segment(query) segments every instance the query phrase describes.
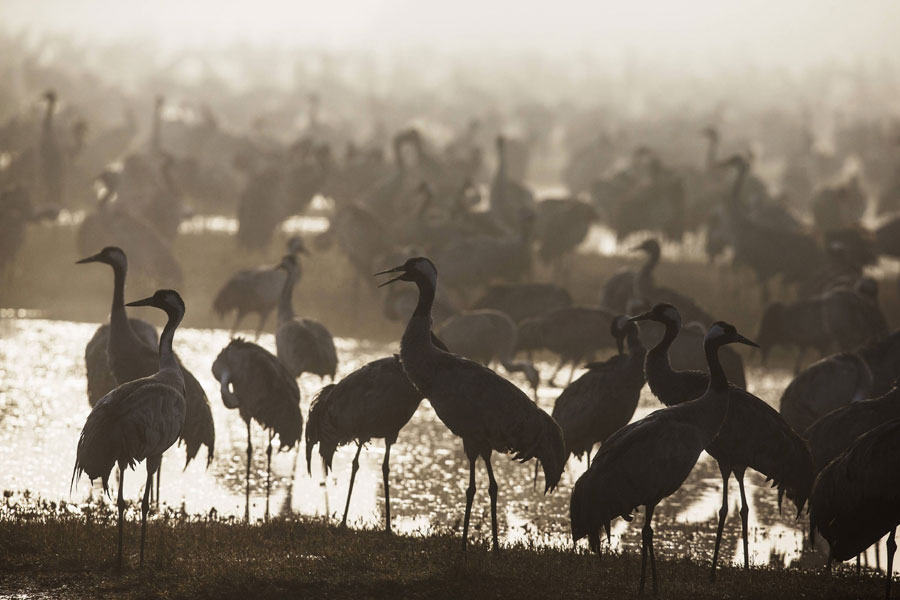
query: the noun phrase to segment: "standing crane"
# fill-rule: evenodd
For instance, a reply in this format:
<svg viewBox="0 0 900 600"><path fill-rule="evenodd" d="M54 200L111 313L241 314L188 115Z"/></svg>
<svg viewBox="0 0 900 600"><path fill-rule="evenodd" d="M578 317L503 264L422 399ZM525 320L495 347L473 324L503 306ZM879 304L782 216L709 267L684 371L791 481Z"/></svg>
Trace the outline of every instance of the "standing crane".
<svg viewBox="0 0 900 600"><path fill-rule="evenodd" d="M449 318L441 324L438 333L440 338L446 342L448 348L454 353L488 366L496 359L508 373L519 372L523 373L531 386L536 400L540 382L539 373L531 362L514 360L518 334L518 329L514 321L507 315L499 310L487 309L467 311Z"/></svg>
<svg viewBox="0 0 900 600"><path fill-rule="evenodd" d="M236 337L219 353L212 366L212 373L219 383L222 400L228 409L237 409L247 428L247 457L245 503L245 520L249 521L250 476L253 450L251 432L251 421L255 420L268 431L266 493L266 520L269 515L269 499L271 484L271 465L272 443L274 435L278 435L281 449L289 449L299 442L303 425L303 420L300 408L300 393L296 380L280 361L263 347Z"/></svg>
<svg viewBox="0 0 900 600"><path fill-rule="evenodd" d="M703 450L712 443L725 419L731 395L728 381L717 354L720 347L728 343L756 344L739 334L733 326L724 322L715 322L705 336L704 345L710 373L707 389L699 398L659 410L620 429L607 439L595 456L591 466L575 483L570 502L570 514L572 535L575 542L587 536L592 550L599 552L600 528L605 528L608 536L611 519L621 516L630 522L631 512L640 506L646 507L642 533L640 593L644 591L647 557L649 553L654 594L658 594L653 538L652 517L658 503L679 489L690 473Z"/></svg>
<svg viewBox="0 0 900 600"><path fill-rule="evenodd" d="M899 379L890 391L878 398L866 400L855 400L844 406L836 409L816 420L806 431L805 436L808 441L816 474L821 472L825 466L844 452L860 437L883 423L900 418L900 390L897 386Z"/></svg>
<svg viewBox="0 0 900 600"><path fill-rule="evenodd" d="M773 408L757 397L738 387L729 386L730 408L718 434L705 449L718 463L723 482L723 501L720 509L711 575L714 580L723 529L728 512L728 481L732 473L738 482L741 498L741 510L742 536L745 570L749 570L748 513L743 477L747 466L757 470L778 486L778 505L785 494L795 503L799 515L808 497L813 481L812 460L805 443ZM674 306L663 303L655 305L651 311L632 317L635 321L652 320L666 325L666 332L662 340L647 353L645 373L651 390L665 406L677 405L699 398L709 386L710 375L697 371L676 371L671 368L668 357L668 347L679 333L682 318Z"/></svg>
<svg viewBox="0 0 900 600"><path fill-rule="evenodd" d="M523 462L535 457L541 461L545 477L545 492L555 489L565 465L565 447L559 425L545 412L537 407L518 387L480 364L442 350L433 344L431 310L437 285L437 270L429 258L415 257L398 266L377 274L401 273L381 286L400 280L416 283L420 298L401 340L400 357L403 368L412 383L430 402L439 418L456 435L462 438L464 450L469 462L469 482L463 530L463 549L466 544L472 504L475 493L475 463L479 456L483 459L488 473L491 508L493 550L499 550L497 519L497 485L491 465L491 455L494 450L513 454L513 458Z"/></svg>
<svg viewBox="0 0 900 600"><path fill-rule="evenodd" d="M829 567L832 560L844 561L859 554L887 534L887 561L885 599L889 598L893 572L893 559L897 546L895 539L896 529L900 522L900 443L900 419L894 419L873 429L854 442L852 446L824 468L816 480L810 500L810 537L818 530L830 545Z"/></svg>
<svg viewBox="0 0 900 600"><path fill-rule="evenodd" d="M147 475L141 508L141 531L140 560L143 565L149 497L155 472L159 469L163 453L177 441L185 421L186 407L184 394L185 382L180 364L173 350L173 334L184 316L185 306L179 294L172 290L158 290L153 296L127 304L130 306L153 306L166 312L168 319L159 342L159 366L156 374L121 384L101 399L88 416L78 442L76 459L72 480L73 484L84 472L92 482L97 477L102 479L104 490L108 492L108 481L113 465L118 464L120 474L118 492L118 568L123 567L123 529L126 504L123 495L125 469L146 460Z"/></svg>
<svg viewBox="0 0 900 600"><path fill-rule="evenodd" d="M567 364L572 364L567 384L571 383L577 365L592 359L596 352L612 347L610 341L605 334L608 330L609 323L617 315L601 307L571 306L554 310L523 320L519 325L517 344L517 351L529 352L545 349L560 356L560 361L550 379L550 385L556 386L555 380L558 373Z"/></svg>
<svg viewBox="0 0 900 600"><path fill-rule="evenodd" d="M606 361L587 364L588 371L564 389L556 401L552 415L563 430L567 456L573 454L579 458L586 453L589 468L591 452L595 443L603 442L611 435L630 421L636 409L644 382L644 360L646 351L638 335L638 326L620 314L611 321L610 332L616 341L619 353ZM627 338L628 354L624 354L624 344Z"/></svg>
<svg viewBox="0 0 900 600"><path fill-rule="evenodd" d="M128 265L126 254L119 247L106 247L98 253L80 260L76 264L83 264L97 262L109 265L114 272L114 285L105 356L97 349L103 336L98 329L85 351L86 361L90 355L92 362L87 364L89 386L99 378L109 381L107 373L111 373L115 381L120 384L152 375L159 360L154 338L149 345L152 326L146 323L133 330L126 313L124 301L124 291ZM176 355L175 359L183 372L186 407L184 426L179 433L186 446L186 467L199 451L201 445L206 445L208 450L206 467L211 463L215 444L215 428L207 398L202 386ZM157 503L159 497L157 488Z"/></svg>
<svg viewBox="0 0 900 600"><path fill-rule="evenodd" d="M311 319L295 317L292 303L293 289L300 276L299 264L295 256L290 254L283 257L279 267L287 272L278 307L278 327L276 331L276 344L277 356L295 378L307 371L323 377L327 375L333 380L337 369L337 356L332 335L322 324Z"/></svg>
<svg viewBox="0 0 900 600"><path fill-rule="evenodd" d="M423 398L422 394L412 385L403 370L399 356L395 355L373 361L356 370L337 383L324 387L310 405L306 429L306 457L308 472L311 472L311 455L314 447L317 443L326 473L331 469L333 456L338 446L354 442L358 445L353 459L350 482L341 526L345 527L355 479L359 466L359 457L363 446L373 438L384 438L385 451L382 468L385 503L385 531L391 532L389 477L390 452L399 432L411 418Z"/></svg>
<svg viewBox="0 0 900 600"><path fill-rule="evenodd" d="M862 357L855 353L838 353L824 358L806 367L787 385L780 398L779 410L783 418L795 431L802 432L807 431L816 421L835 410L851 403L872 397L873 377L871 370ZM823 464L816 467L816 472L820 471Z"/></svg>
<svg viewBox="0 0 900 600"><path fill-rule="evenodd" d="M213 307L220 319L234 310L235 317L231 330L233 336L244 316L250 313L257 313L260 319L254 336L257 340L264 327L270 313L277 306L286 278L286 273L276 265L266 265L238 271L219 290L213 302ZM293 236L286 241L288 254L308 253L300 236Z"/></svg>

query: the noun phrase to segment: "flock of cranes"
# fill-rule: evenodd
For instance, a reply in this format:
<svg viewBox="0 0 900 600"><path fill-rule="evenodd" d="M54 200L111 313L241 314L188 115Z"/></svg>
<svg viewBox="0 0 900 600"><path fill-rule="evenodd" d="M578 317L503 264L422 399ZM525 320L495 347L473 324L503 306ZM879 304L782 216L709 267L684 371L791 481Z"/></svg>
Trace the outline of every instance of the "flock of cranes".
<svg viewBox="0 0 900 600"><path fill-rule="evenodd" d="M190 142L201 130L185 126L179 146L161 96L154 101L150 141L93 177L98 196L78 227L79 263L103 263L113 269L113 297L109 323L98 328L84 350L91 411L79 440L73 482L82 472L107 484L115 465L119 470L119 564L123 564L124 470L146 461L147 481L141 507L141 559L154 474L158 499L161 456L173 443L184 442L188 464L206 446L207 467L214 456L215 429L206 392L174 352L173 335L185 312L178 292L166 288L132 306L155 306L170 318L160 337L152 325L126 315L125 286L129 262L142 279L178 289L185 279L173 248L180 222L192 213L188 197L202 205L223 190L208 183L233 170L247 171L240 194L232 192L241 250L266 250L284 219L306 211L317 194L334 202L327 227L310 245L316 252L336 247L356 273L356 287L372 288L370 276L399 256L426 254L377 274L396 273L384 299L384 314L406 324L397 355L375 360L338 380L338 352L325 324L295 314L294 293L308 248L300 236L291 237L280 262L235 272L211 301L215 314L232 317L233 336L247 316L255 316L257 339L275 310L275 353L238 336L222 349L211 367L225 407L237 409L248 430L245 515L249 520L254 420L267 431L266 518L275 438L282 449L297 447L305 433L298 379L306 372L324 381L305 418L307 471L316 445L327 470L338 446L356 444L342 524L346 524L362 446L374 438L385 439L383 474L385 529L391 531L390 456L399 434L425 397L450 431L461 439L469 470L461 545L467 545L479 458L487 470L492 546L499 550L497 511L499 488L491 463L495 450L543 470L545 494L557 488L570 455L586 456L587 468L574 485L570 505L572 536L598 551L612 520L643 508L641 591L649 561L654 592L658 591L652 518L655 508L682 485L704 450L717 461L724 485L710 572L714 578L728 509L728 482L733 475L739 486L743 563L749 569L748 512L743 476L748 468L760 472L801 514L808 504L811 528L828 540L834 560L846 560L888 534L888 590L900 498L898 443L900 332L890 332L879 304L879 285L863 271L879 256L899 256L896 214L872 229L860 225L860 182L855 179L821 189L811 201L815 232L767 190L746 154L718 157L719 130L705 129L710 148L702 173L682 173L649 147L639 147L622 169L596 170L587 183L569 185L574 197L538 199L525 183L519 141L500 134L495 138L496 169L487 186L480 183L481 151L469 136L443 153L417 128L402 129L393 139L393 162L374 149L350 148L339 157L330 141L310 134L287 146L264 147L219 128L209 113L201 131L217 143ZM659 238L677 240L691 230L703 230L711 258L729 246L733 264L753 272L764 305L754 343L712 314L691 296L657 282L656 273L666 267ZM38 142L38 186L17 175L17 152L0 171L0 267L11 265L31 223L56 217L66 200L68 151L59 134L57 94L46 92ZM639 267L619 270L604 283L596 305L577 303L563 283L571 277L569 258L598 222L622 237L643 229L653 234L631 249L646 258ZM749 391L743 358L730 344L760 345L763 362L778 345L797 349L796 377L783 393L779 413ZM568 378L550 415L539 407L536 355L558 357L550 383L569 365ZM665 408L632 421L644 383ZM534 399L489 367L495 363L526 378ZM792 302L769 301L774 279L797 289ZM554 283L534 281L537 258L552 271ZM235 151L224 159L201 154L219 145ZM818 350L822 360L802 368L808 349Z"/></svg>
<svg viewBox="0 0 900 600"><path fill-rule="evenodd" d="M662 302L635 316L613 315L607 331L618 353L604 362L588 363L584 374L563 389L550 415L515 385L486 366L497 355L509 372L515 339L497 333L516 329L512 319L495 310L473 311L474 323L485 321L486 337L478 326L470 328L477 361L452 353L453 320L435 333L432 312L438 287L438 270L429 258L417 257L375 275L396 274L378 287L401 281L416 284L417 300L400 341L399 354L372 361L335 383L324 386L310 405L305 434L308 472L316 444L327 473L339 445L357 444L341 525L345 527L362 447L373 438L385 439L383 474L385 530L390 533L390 448L425 397L441 421L460 439L470 466L461 543L465 550L476 487L476 462L481 458L488 472L492 549L500 550L497 514L499 487L492 468L492 453L501 452L523 462L534 459L544 475L544 494L557 488L569 455L587 455L587 468L572 488L570 515L573 540L588 538L591 549L600 552L602 534L616 517L631 521L633 512L643 506L640 593L644 590L649 561L653 592L659 593L652 520L655 507L684 483L704 449L718 462L724 486L710 577L715 578L721 539L728 508L728 480L733 474L740 489L744 568L749 570L748 509L743 477L748 468L758 471L778 489L778 503L786 496L796 507L798 520L809 501L811 538L819 531L831 547L831 559L846 560L888 534L888 595L900 501L896 439L900 402L896 381L881 398L848 401L798 433L780 413L730 380L719 353L730 343L759 347L726 322L716 321L706 331L702 348L707 371L673 369L669 354L682 329L682 316L674 304ZM211 461L215 436L209 405L203 390L175 354L172 340L186 308L177 291L161 289L148 299L124 304L127 258L120 248L108 247L78 263L101 262L113 267L114 285L110 324L101 326L85 349L92 409L79 438L73 482L83 473L102 480L105 491L114 465L119 467L119 567L123 565L124 471L145 460L148 473L141 506L141 562L154 474L158 474L163 453L180 439L186 443L188 463L204 443ZM252 342L235 337L211 365L225 406L238 409L248 432L245 518L249 519L250 471L253 450L250 421L255 420L267 430L266 519L269 515L271 459L275 435L283 449L299 444L304 425L297 379L305 372L335 378L337 358L332 337L320 322L295 318L291 296L300 272L297 257L289 253L271 272L286 271L279 300L276 356ZM125 306L155 306L169 317L155 349L156 330L144 321L127 318ZM632 422L644 383L665 407ZM640 323L660 323L665 331L649 352L641 338ZM868 390L872 390L872 373L859 357ZM633 280L647 279L646 269Z"/></svg>

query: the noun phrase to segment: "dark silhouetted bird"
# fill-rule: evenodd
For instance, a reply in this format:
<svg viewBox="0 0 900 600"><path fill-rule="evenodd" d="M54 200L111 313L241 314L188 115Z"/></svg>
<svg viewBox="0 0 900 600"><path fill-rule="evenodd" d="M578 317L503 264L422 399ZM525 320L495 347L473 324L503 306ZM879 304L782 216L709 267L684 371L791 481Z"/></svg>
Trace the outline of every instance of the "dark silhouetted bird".
<svg viewBox="0 0 900 600"><path fill-rule="evenodd" d="M729 409L717 436L705 449L718 462L723 482L723 501L719 513L719 521L712 565L711 578L715 577L719 546L728 509L728 480L733 472L740 488L742 533L745 569L749 569L748 530L748 507L745 495L743 477L747 467L757 470L779 487L779 503L785 494L795 503L799 515L808 497L813 480L812 459L804 442L772 407L748 392L732 385L729 389ZM667 325L667 334L659 344L647 353L645 372L651 391L667 406L678 405L700 397L709 386L709 375L698 371L674 371L669 364L667 346L677 334L681 321L677 309L669 304L656 304L651 311L631 318L635 320L654 320Z"/></svg>
<svg viewBox="0 0 900 600"><path fill-rule="evenodd" d="M431 309L437 284L437 270L431 261L424 257L410 258L402 265L379 273L400 273L383 285L399 280L414 282L419 289L419 302L410 319L401 341L400 356L404 370L412 383L430 402L439 418L456 435L462 438L464 450L469 461L469 482L463 531L463 549L466 545L472 503L475 493L475 462L481 455L488 471L491 508L493 549L499 549L496 512L498 487L491 465L492 451L512 453L514 458L523 461L535 458L541 461L545 477L545 492L556 487L565 465L565 448L560 427L549 415L540 409L516 386L482 365L439 349L432 341Z"/></svg>
<svg viewBox="0 0 900 600"><path fill-rule="evenodd" d="M399 356L395 355L370 362L345 377L338 383L325 386L311 404L306 427L306 459L309 472L313 448L317 443L326 472L331 469L333 455L338 446L354 442L358 445L353 461L348 493L341 525L346 526L347 516L362 447L373 438L384 438L385 451L382 469L385 500L385 530L391 532L389 477L390 448L396 442L399 432L412 416L424 397L410 382L402 368Z"/></svg>
<svg viewBox="0 0 900 600"><path fill-rule="evenodd" d="M576 481L570 501L570 515L572 535L575 542L587 536L592 549L599 552L601 527L609 531L610 522L619 516L631 521L631 513L639 506L646 507L642 533L642 559L639 592L643 594L648 553L653 577L653 590L656 595L658 590L653 542L652 516L658 503L676 491L687 478L703 450L712 443L725 419L729 407L730 387L717 356L718 348L729 343L756 344L740 335L732 325L717 321L709 329L704 344L708 359L710 375L707 389L699 398L657 411L620 429L607 439L595 456L590 468Z"/></svg>
<svg viewBox="0 0 900 600"><path fill-rule="evenodd" d="M894 419L875 428L856 440L849 449L826 466L816 480L810 500L811 538L817 530L828 541L830 548L829 565L831 560L843 561L858 555L882 537L888 535L887 549L888 555L885 598L889 598L893 569L893 559L896 549L895 534L900 518L900 419Z"/></svg>
<svg viewBox="0 0 900 600"><path fill-rule="evenodd" d="M221 398L228 409L237 409L247 428L247 454L245 504L245 519L249 520L250 473L252 460L251 420L255 420L269 432L267 450L266 519L269 515L269 502L272 442L274 435L278 435L281 449L289 449L299 442L303 426L303 420L300 408L300 392L295 379L278 359L262 347L236 337L219 353L212 366L212 374L220 384Z"/></svg>
<svg viewBox="0 0 900 600"><path fill-rule="evenodd" d="M73 473L73 482L85 472L90 480L101 477L104 489L108 492L108 479L113 466L118 464L120 474L118 494L118 568L123 566L123 529L126 504L123 495L124 475L125 469L146 459L147 475L141 509L141 563L143 563L149 497L154 475L159 468L163 453L178 440L185 418L185 383L180 365L173 351L173 339L175 330L183 318L185 307L178 293L171 290L159 290L152 297L130 303L129 306L152 306L165 311L168 319L160 339L158 370L155 374L122 384L101 399L93 409L87 419L78 441L76 462Z"/></svg>
<svg viewBox="0 0 900 600"><path fill-rule="evenodd" d="M573 454L578 458L587 453L587 462L590 467L590 455L594 444L603 442L612 434L630 421L636 409L644 382L644 360L646 351L639 338L637 326L622 315L613 318L609 330L618 345L619 354L603 362L587 364L588 371L565 388L556 401L551 415L562 428L568 456ZM627 339L628 354L624 354L624 344Z"/></svg>
<svg viewBox="0 0 900 600"><path fill-rule="evenodd" d="M329 331L320 323L311 319L295 317L292 301L294 287L300 276L299 264L295 256L286 254L279 267L287 272L278 307L278 327L276 331L276 347L278 357L294 377L298 377L305 372L313 373L321 377L328 376L333 379L337 369L337 356L333 339Z"/></svg>

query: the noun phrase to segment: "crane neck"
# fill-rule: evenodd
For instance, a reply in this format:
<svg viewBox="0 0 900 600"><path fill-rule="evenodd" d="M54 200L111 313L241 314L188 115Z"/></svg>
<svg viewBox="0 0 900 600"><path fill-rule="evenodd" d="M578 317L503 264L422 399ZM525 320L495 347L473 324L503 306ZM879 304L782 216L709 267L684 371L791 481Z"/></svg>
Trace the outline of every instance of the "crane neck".
<svg viewBox="0 0 900 600"><path fill-rule="evenodd" d="M168 320L160 337L159 346L159 372L172 372L177 373L177 379L181 381L183 388L183 375L173 348L173 342L175 330L181 322L184 314L184 310L174 310L171 312L167 311L168 315Z"/></svg>
<svg viewBox="0 0 900 600"><path fill-rule="evenodd" d="M626 342L629 355L634 356L638 354L643 354L647 351L643 344L637 331L629 331L626 337ZM622 353L620 348L620 354Z"/></svg>
<svg viewBox="0 0 900 600"><path fill-rule="evenodd" d="M440 351L433 342L431 311L435 294L435 285L429 281L417 279L415 282L418 288L419 294L418 302L401 339L400 355L403 368L411 382L423 396L429 396L432 383L436 374L435 358Z"/></svg>
<svg viewBox="0 0 900 600"><path fill-rule="evenodd" d="M435 297L436 290L436 286L427 281L417 279L416 283L419 294L417 304L413 313L413 317L427 318L430 323L431 320L431 313Z"/></svg>
<svg viewBox="0 0 900 600"><path fill-rule="evenodd" d="M669 359L669 352L670 348L680 331L681 324L676 321L667 321L664 323L665 329L664 334L660 340L646 355L647 361L648 371L653 367L659 368L668 372L672 371L671 365Z"/></svg>
<svg viewBox="0 0 900 600"><path fill-rule="evenodd" d="M722 344L716 341L710 341L708 340L704 342L704 350L709 369L710 377L708 391L713 391L721 394L728 392L729 384L725 373L718 356L718 351Z"/></svg>
<svg viewBox="0 0 900 600"><path fill-rule="evenodd" d="M110 314L110 318L111 336L113 331L134 335L129 324L125 307L124 296L125 283L127 272L127 264L124 265L116 263L111 264L114 275L114 285L113 296Z"/></svg>
<svg viewBox="0 0 900 600"><path fill-rule="evenodd" d="M285 282L281 294L278 307L278 322L281 324L293 320L295 316L292 300L294 287L298 278L296 269L292 269L286 273Z"/></svg>

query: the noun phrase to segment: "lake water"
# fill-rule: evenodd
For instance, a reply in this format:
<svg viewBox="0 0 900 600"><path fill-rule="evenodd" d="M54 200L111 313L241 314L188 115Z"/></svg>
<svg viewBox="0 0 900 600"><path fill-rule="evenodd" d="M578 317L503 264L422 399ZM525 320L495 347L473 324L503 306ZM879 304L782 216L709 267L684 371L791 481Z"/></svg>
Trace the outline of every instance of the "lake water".
<svg viewBox="0 0 900 600"><path fill-rule="evenodd" d="M31 492L45 498L82 502L99 495L99 481L93 489L84 477L68 492L78 435L88 413L83 348L98 325L27 318L8 310L0 326L0 489ZM237 412L225 408L210 370L213 359L230 339L225 330L178 329L175 348L208 392L216 427L216 454L208 469L204 469L205 450L183 471L184 449L172 448L165 454L162 471L162 502L194 514L215 511L221 516L243 517L247 432ZM427 401L423 402L391 451L391 493L394 531L426 533L436 528L461 530L469 468L460 443L437 418ZM533 463L522 465L496 453L493 462L498 481L500 532L503 540L569 546L568 503L572 486L586 465L572 458L556 492L545 496L532 487ZM656 546L663 555L710 560L721 496L721 480L715 463L704 453L685 485L656 509ZM319 461L314 458L311 477L306 471L305 459L294 450L273 454L272 512L324 515L339 520L343 509L355 446L340 448L334 459L334 470L325 479ZM775 493L758 473L748 471L746 488L750 509L750 550L752 563L814 567L824 564L825 549L804 549L805 517L798 522L789 506L779 515ZM381 470L383 443L378 439L364 449L350 509L350 524L380 526L383 522ZM337 339L341 376L397 349L348 339ZM254 457L251 474L251 518L262 518L265 508L265 432L253 424ZM748 376L750 390L774 406L791 377L787 371L750 369ZM473 539L490 538L490 515L486 472L479 461L477 473L478 490L473 507ZM722 556L727 560L740 561L739 492L733 479L730 490L731 510L725 530ZM617 519L613 525L613 548L640 549L640 516L631 524ZM145 477L142 464L136 473L126 473L126 498L138 502ZM303 416L320 385L318 377L304 375L301 382ZM660 406L645 387L635 420ZM549 412L560 389L542 386L538 402ZM264 334L259 343L274 352L274 337ZM542 362L539 366L545 382L553 366ZM874 565L875 553L871 548L867 560ZM525 380L513 378L524 389Z"/></svg>

